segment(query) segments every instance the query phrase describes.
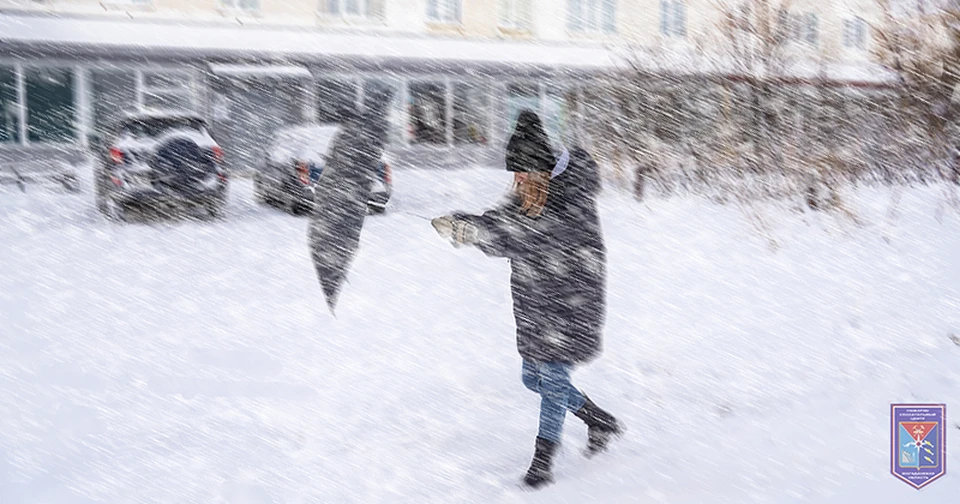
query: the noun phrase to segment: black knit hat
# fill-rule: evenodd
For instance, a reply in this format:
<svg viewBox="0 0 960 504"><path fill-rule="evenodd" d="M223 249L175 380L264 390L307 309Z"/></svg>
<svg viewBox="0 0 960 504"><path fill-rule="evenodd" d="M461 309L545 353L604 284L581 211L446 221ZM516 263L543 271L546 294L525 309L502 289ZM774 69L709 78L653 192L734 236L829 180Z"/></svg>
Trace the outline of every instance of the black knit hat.
<svg viewBox="0 0 960 504"><path fill-rule="evenodd" d="M551 172L556 162L548 138L541 121L537 114L531 110L525 109L519 113L514 131L506 147L506 170L513 172Z"/></svg>

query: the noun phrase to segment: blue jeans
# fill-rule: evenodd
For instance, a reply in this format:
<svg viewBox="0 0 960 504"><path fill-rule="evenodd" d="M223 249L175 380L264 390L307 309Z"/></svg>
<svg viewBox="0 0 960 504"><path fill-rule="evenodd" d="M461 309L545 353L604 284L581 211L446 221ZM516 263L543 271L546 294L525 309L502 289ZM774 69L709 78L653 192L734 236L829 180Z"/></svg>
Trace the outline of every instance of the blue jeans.
<svg viewBox="0 0 960 504"><path fill-rule="evenodd" d="M584 406L586 399L583 394L572 385L570 381L571 365L560 362L535 362L524 359L522 369L522 381L527 388L541 395L541 401L538 437L559 443L563 424L567 410L577 411Z"/></svg>

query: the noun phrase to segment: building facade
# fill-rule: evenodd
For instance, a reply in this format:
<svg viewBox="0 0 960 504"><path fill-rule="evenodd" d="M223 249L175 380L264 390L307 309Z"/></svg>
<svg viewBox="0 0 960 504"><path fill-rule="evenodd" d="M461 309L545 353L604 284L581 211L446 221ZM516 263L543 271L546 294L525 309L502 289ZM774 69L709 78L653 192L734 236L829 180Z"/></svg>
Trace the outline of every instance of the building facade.
<svg viewBox="0 0 960 504"><path fill-rule="evenodd" d="M0 0L0 164L36 162L86 156L123 112L189 110L207 116L234 169L247 170L255 165L272 131L284 125L310 121L336 121L344 109L357 106L372 89L392 90L390 148L399 166L449 166L498 163L511 122L521 107L539 109L552 135L561 138L582 110L583 90L594 77L616 70L624 48L639 47L654 52L701 53L723 43L717 26L741 4L732 1L728 10L709 0ZM873 0L791 0L776 16L789 30L791 51L801 59L861 72L839 72L840 78L871 73L869 24L879 16Z"/></svg>

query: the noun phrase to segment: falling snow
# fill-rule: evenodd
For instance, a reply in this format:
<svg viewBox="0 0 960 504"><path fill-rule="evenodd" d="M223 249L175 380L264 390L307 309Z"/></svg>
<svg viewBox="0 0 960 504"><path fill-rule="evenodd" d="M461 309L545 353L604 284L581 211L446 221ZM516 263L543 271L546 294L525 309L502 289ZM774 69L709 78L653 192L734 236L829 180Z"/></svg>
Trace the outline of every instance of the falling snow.
<svg viewBox="0 0 960 504"><path fill-rule="evenodd" d="M763 0L702 2L690 0L324 0L319 2L110 0L0 1L0 503L462 503L954 503L960 493L960 449L951 442L960 432L960 129L960 3L950 0ZM541 268L452 244L431 218L490 210L517 189L504 167L507 139L524 109L538 113L553 151L583 147L598 163L603 186L597 202L605 249L557 245ZM540 398L523 388L511 280L540 285L579 276L606 278L598 291L556 289L539 333L549 347L574 347L585 333L602 333L602 354L576 369L573 382L627 427L606 453L585 459L586 427L568 414L551 486L533 493L518 487L535 445ZM890 403L946 403L947 475L919 492L891 475ZM573 332L572 312L598 306L596 292L605 292L605 324ZM172 194L189 205L143 204L146 198ZM529 236L527 227L512 222L507 238Z"/></svg>

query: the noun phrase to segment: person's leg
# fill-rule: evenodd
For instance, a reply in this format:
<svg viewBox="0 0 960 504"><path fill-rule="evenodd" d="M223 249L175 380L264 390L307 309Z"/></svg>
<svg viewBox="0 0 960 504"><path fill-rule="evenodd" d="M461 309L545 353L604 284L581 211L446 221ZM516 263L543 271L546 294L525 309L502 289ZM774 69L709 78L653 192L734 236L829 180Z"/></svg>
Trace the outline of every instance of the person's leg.
<svg viewBox="0 0 960 504"><path fill-rule="evenodd" d="M590 457L605 450L611 439L622 435L624 429L622 424L611 414L600 408L587 397L577 391L582 400L579 408L570 405L570 410L588 426L588 441L586 455Z"/></svg>
<svg viewBox="0 0 960 504"><path fill-rule="evenodd" d="M561 431L569 400L569 368L562 364L525 361L523 373L524 384L541 395L541 402L538 434L534 456L523 482L531 488L539 488L553 482L552 469L553 458L560 443Z"/></svg>
<svg viewBox="0 0 960 504"><path fill-rule="evenodd" d="M566 403L568 411L576 412L582 408L587 400L583 393L573 386L569 376L571 367L568 365L560 363L535 363L524 359L522 367L522 380L526 388L536 393L540 394L542 381L540 368L550 369L551 366L567 366L565 373L565 378L561 378L561 384L567 391L567 398Z"/></svg>
<svg viewBox="0 0 960 504"><path fill-rule="evenodd" d="M540 365L540 382L541 406L539 436L546 439L559 443L562 429L567 409L574 406L578 410L584 403L578 398L579 394L570 383L570 366L566 364L557 362L548 362ZM577 404L571 404L571 401L577 401Z"/></svg>
<svg viewBox="0 0 960 504"><path fill-rule="evenodd" d="M522 366L521 379L526 388L536 393L540 394L540 377L539 368L537 364L524 358Z"/></svg>
<svg viewBox="0 0 960 504"><path fill-rule="evenodd" d="M571 383L570 374L572 367L566 364L566 375L564 388L566 389L567 401L566 405L568 410L575 413L581 409L586 404L588 400L584 394Z"/></svg>

